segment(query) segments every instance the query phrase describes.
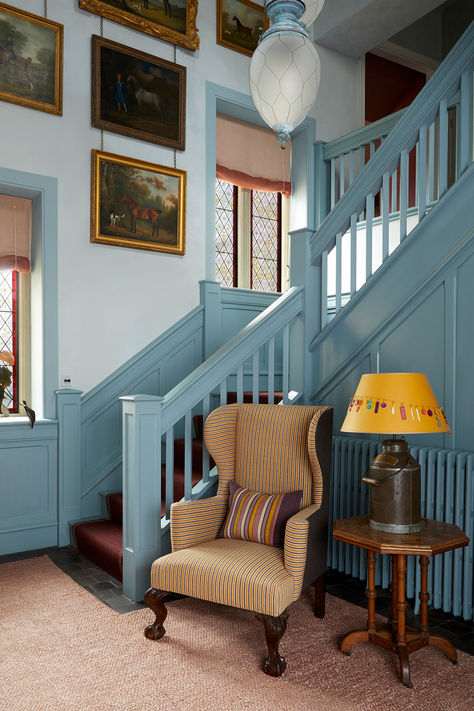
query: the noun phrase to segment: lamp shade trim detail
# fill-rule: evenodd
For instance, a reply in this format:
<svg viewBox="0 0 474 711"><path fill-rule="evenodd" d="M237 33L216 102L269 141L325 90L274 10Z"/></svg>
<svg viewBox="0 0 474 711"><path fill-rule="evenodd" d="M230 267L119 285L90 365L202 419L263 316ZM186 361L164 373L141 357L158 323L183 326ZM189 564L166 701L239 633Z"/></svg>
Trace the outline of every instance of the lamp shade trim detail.
<svg viewBox="0 0 474 711"><path fill-rule="evenodd" d="M389 434L412 434L432 432L451 432L444 410L440 407L425 375L418 373L377 373L363 375L354 395L349 404L341 431Z"/></svg>

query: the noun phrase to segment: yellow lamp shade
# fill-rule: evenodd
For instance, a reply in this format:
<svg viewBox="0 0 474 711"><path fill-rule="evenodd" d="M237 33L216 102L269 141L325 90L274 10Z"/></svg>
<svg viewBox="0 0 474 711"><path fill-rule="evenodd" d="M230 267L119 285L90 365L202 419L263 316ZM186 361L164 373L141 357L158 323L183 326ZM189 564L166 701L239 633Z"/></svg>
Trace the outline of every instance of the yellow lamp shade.
<svg viewBox="0 0 474 711"><path fill-rule="evenodd" d="M430 432L451 432L444 412L438 403L425 374L417 373L377 373L362 375L355 393L350 403L341 431L386 434L412 434Z"/></svg>

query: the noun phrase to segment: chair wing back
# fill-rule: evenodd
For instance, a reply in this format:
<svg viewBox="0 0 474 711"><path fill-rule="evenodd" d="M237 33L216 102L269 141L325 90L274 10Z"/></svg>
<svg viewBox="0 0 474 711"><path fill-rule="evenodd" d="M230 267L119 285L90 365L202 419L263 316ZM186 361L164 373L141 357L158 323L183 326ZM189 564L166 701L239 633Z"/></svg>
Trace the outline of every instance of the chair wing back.
<svg viewBox="0 0 474 711"><path fill-rule="evenodd" d="M279 493L303 489L302 508L312 503L320 504L323 490L323 479L316 449L316 431L319 418L327 408L323 407L246 404L221 406L211 413L206 422L204 437L209 452L216 462L219 473L219 494L228 495L229 480L234 479L236 483L247 488L265 493Z"/></svg>

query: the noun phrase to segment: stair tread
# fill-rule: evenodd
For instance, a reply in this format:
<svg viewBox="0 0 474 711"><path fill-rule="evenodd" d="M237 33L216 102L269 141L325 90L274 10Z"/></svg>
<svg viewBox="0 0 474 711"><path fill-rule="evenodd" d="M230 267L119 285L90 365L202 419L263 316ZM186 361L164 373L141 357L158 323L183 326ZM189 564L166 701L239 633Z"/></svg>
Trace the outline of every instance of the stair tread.
<svg viewBox="0 0 474 711"><path fill-rule="evenodd" d="M76 523L72 527L74 539L79 552L118 580L122 581L123 542L122 535L122 525L108 519Z"/></svg>

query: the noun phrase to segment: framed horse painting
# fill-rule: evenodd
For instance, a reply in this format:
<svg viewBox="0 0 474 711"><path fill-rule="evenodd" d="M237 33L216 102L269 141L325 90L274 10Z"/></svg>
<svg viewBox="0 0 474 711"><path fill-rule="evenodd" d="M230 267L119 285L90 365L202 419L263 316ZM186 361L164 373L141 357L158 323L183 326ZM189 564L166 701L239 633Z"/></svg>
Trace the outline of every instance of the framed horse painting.
<svg viewBox="0 0 474 711"><path fill-rule="evenodd" d="M12 7L0 2L0 99L9 102L62 116L62 77L63 55L63 25L16 8Z"/></svg>
<svg viewBox="0 0 474 711"><path fill-rule="evenodd" d="M185 254L185 222L186 172L184 171L97 150L92 150L91 210L91 242L138 249L165 252L180 255Z"/></svg>
<svg viewBox="0 0 474 711"><path fill-rule="evenodd" d="M181 150L185 150L186 67L172 63L97 36L92 36L92 126L105 130Z"/></svg>
<svg viewBox="0 0 474 711"><path fill-rule="evenodd" d="M238 52L251 56L257 45L261 36L268 26L268 18L265 13L262 0L261 4L257 4L248 0L217 0L217 43Z"/></svg>
<svg viewBox="0 0 474 711"><path fill-rule="evenodd" d="M198 0L78 0L79 7L83 9L159 38L190 50L195 50L199 48L199 38L196 23L196 19L198 8Z"/></svg>

